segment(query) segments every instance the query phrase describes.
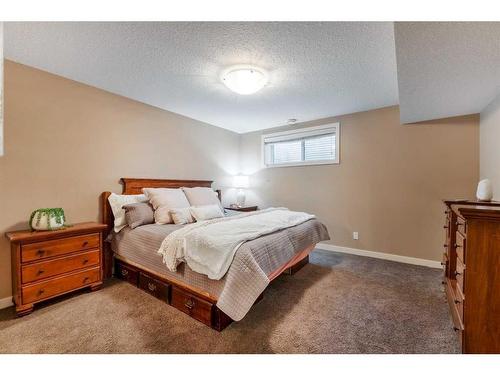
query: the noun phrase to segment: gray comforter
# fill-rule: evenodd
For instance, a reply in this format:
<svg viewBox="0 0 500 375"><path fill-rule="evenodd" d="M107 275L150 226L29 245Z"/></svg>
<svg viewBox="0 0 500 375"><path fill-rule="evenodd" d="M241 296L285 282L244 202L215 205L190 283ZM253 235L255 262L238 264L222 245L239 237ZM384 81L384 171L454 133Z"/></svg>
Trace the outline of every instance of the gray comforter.
<svg viewBox="0 0 500 375"><path fill-rule="evenodd" d="M183 226L174 224L164 225L158 225L154 224L141 226L134 229L125 228L119 233L114 235L112 241L112 249L117 255L156 273L189 285L216 298L218 307L235 321L241 320L249 310L255 301L268 285L270 281L268 276L292 259L295 255L311 245L330 238L326 227L316 219L312 219L301 224L260 237L244 243L237 251L226 275L221 280L211 280L207 276L193 271L184 264L179 265L176 272L170 272L162 261L162 256L157 253L161 243L168 234Z"/></svg>

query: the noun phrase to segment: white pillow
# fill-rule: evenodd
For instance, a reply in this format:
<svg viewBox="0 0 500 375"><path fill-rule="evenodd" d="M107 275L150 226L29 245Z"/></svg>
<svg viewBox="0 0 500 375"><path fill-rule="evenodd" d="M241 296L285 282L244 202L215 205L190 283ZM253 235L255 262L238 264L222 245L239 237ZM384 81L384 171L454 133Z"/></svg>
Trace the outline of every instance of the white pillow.
<svg viewBox="0 0 500 375"><path fill-rule="evenodd" d="M190 208L179 208L177 209L173 209L169 211L174 223L177 224L184 224L193 223L194 219L192 215L191 216Z"/></svg>
<svg viewBox="0 0 500 375"><path fill-rule="evenodd" d="M199 207L200 206L214 205L218 205L222 211L222 206L217 194L213 189L206 187L196 187L192 188L182 187L183 190L191 206Z"/></svg>
<svg viewBox="0 0 500 375"><path fill-rule="evenodd" d="M197 220L195 221L200 221L212 219L217 218L224 217L224 215L222 211L219 206L220 205L204 205L206 206L192 207L190 209L192 216Z"/></svg>
<svg viewBox="0 0 500 375"><path fill-rule="evenodd" d="M120 195L112 193L108 198L113 214L114 218L114 231L118 233L121 229L127 225L125 217L125 211L122 207L125 205L134 203L145 202L147 201L147 197L143 194L133 195Z"/></svg>
<svg viewBox="0 0 500 375"><path fill-rule="evenodd" d="M147 196L155 211L154 214L155 222L158 224L165 224L172 223L173 221L169 211L176 208L189 208L190 205L182 189L158 188L145 188L141 191Z"/></svg>

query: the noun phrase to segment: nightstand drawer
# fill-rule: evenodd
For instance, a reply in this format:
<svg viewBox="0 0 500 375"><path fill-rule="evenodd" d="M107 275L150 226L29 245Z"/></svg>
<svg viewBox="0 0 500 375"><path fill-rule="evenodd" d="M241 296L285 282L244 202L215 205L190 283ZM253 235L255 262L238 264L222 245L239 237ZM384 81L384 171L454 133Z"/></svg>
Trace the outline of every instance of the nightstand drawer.
<svg viewBox="0 0 500 375"><path fill-rule="evenodd" d="M89 285L98 281L100 281L100 268L97 267L92 269L82 271L72 274L51 279L47 281L28 286L22 288L22 298L23 304L33 303L54 296Z"/></svg>
<svg viewBox="0 0 500 375"><path fill-rule="evenodd" d="M72 237L58 239L22 245L21 250L21 260L23 263L52 257L66 254L78 251L90 249L99 247L100 243L100 238L99 234L90 234L92 235L87 235Z"/></svg>
<svg viewBox="0 0 500 375"><path fill-rule="evenodd" d="M31 264L22 266L22 282L23 284L44 279L50 277L85 268L86 268L100 264L100 250L92 250L90 251L78 253L61 258L33 263Z"/></svg>

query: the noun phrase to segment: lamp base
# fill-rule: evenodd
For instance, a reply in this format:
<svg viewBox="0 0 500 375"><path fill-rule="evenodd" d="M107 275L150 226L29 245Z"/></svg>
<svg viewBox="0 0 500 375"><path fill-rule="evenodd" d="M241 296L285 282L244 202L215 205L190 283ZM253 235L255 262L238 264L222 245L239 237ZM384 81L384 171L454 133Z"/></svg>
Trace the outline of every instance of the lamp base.
<svg viewBox="0 0 500 375"><path fill-rule="evenodd" d="M246 196L245 198L245 193L243 189L239 189L237 193L236 202L237 206L239 207L243 207L245 204Z"/></svg>

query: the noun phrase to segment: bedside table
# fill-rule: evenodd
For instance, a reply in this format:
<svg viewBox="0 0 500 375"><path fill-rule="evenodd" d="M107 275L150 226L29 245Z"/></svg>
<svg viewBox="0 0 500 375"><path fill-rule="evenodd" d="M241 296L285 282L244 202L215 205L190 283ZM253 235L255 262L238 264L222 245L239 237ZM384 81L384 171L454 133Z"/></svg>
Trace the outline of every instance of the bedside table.
<svg viewBox="0 0 500 375"><path fill-rule="evenodd" d="M103 254L102 249L103 231L108 227L104 224L89 222L87 223L79 223L63 229L51 231L33 231L29 230L10 232L5 234L11 243L12 285L13 300L15 304L17 317L32 313L34 304L69 292L88 287L93 291L101 287L103 278L102 259Z"/></svg>
<svg viewBox="0 0 500 375"><path fill-rule="evenodd" d="M228 210L243 212L257 211L258 210L258 206L243 206L241 207L226 207L223 209Z"/></svg>

